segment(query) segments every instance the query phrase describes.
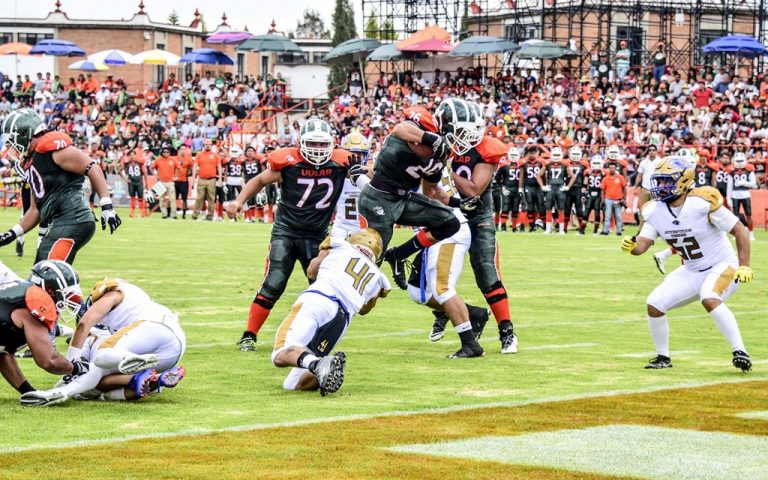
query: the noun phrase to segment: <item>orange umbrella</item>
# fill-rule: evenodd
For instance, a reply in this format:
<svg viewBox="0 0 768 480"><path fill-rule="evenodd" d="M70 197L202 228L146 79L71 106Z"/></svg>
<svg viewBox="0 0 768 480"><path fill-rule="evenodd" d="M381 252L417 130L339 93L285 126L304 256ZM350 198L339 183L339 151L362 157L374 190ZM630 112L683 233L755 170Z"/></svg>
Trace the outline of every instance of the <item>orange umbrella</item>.
<svg viewBox="0 0 768 480"><path fill-rule="evenodd" d="M33 46L25 43L16 42L6 43L7 44L0 45L0 55L10 55L14 54L19 55L28 55L31 50Z"/></svg>
<svg viewBox="0 0 768 480"><path fill-rule="evenodd" d="M407 38L401 41L396 43L397 49L401 51L405 50L410 46L415 44L433 39L436 39L447 43L451 41L451 34L443 28L436 25L432 25L426 27Z"/></svg>

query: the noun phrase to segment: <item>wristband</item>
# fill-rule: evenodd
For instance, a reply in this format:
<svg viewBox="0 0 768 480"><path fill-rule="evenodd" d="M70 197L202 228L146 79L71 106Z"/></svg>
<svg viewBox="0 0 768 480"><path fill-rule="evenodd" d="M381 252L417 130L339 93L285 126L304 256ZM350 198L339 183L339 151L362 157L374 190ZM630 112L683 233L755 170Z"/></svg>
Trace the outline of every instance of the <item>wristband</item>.
<svg viewBox="0 0 768 480"><path fill-rule="evenodd" d="M17 238L22 236L24 235L24 231L22 227L18 224L15 224L11 229L15 234Z"/></svg>
<svg viewBox="0 0 768 480"><path fill-rule="evenodd" d="M85 170L84 175L88 176L88 173L93 166L97 164L98 163L94 160L91 160L88 164Z"/></svg>
<svg viewBox="0 0 768 480"><path fill-rule="evenodd" d="M112 207L112 201L110 197L103 197L105 198L100 198L99 203L102 208L107 205L110 205L108 206Z"/></svg>
<svg viewBox="0 0 768 480"><path fill-rule="evenodd" d="M459 198L452 196L451 195L448 202L448 206L454 208L460 208L461 204L461 202Z"/></svg>
<svg viewBox="0 0 768 480"><path fill-rule="evenodd" d="M75 360L81 358L82 354L82 349L71 346L69 346L66 353L66 359L70 361Z"/></svg>
<svg viewBox="0 0 768 480"><path fill-rule="evenodd" d="M440 137L437 135L433 133L429 132L424 132L421 139L420 143L424 145L432 147L438 140Z"/></svg>
<svg viewBox="0 0 768 480"><path fill-rule="evenodd" d="M17 391L22 394L29 393L27 392L35 391L35 388L30 385L28 381L25 380L18 388L17 386Z"/></svg>
<svg viewBox="0 0 768 480"><path fill-rule="evenodd" d="M359 189L361 189L370 182L370 178L366 175L362 174L356 179L355 184Z"/></svg>

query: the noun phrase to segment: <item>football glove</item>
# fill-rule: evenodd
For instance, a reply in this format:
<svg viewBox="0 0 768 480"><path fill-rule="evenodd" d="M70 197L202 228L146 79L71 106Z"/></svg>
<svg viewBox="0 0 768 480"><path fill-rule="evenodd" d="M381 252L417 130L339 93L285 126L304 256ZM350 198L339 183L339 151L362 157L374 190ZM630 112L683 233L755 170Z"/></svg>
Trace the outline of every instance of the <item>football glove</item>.
<svg viewBox="0 0 768 480"><path fill-rule="evenodd" d="M443 138L438 136L438 140L435 141L432 146L433 150L433 158L441 161L446 159L450 156L451 152L451 148Z"/></svg>
<svg viewBox="0 0 768 480"><path fill-rule="evenodd" d="M750 283L753 279L753 273L750 267L746 266L739 266L734 275L734 279L739 283Z"/></svg>
<svg viewBox="0 0 768 480"><path fill-rule="evenodd" d="M504 187L502 187L501 191L503 196L508 196L510 192L508 188Z"/></svg>
<svg viewBox="0 0 768 480"><path fill-rule="evenodd" d="M225 195L227 195L229 190L228 186L225 183L222 187L223 193Z"/></svg>
<svg viewBox="0 0 768 480"><path fill-rule="evenodd" d="M108 224L110 230L110 234L113 234L121 224L121 220L114 209L110 198L105 198L100 200L101 206L101 222L102 230L106 229Z"/></svg>
<svg viewBox="0 0 768 480"><path fill-rule="evenodd" d="M148 203L153 203L155 200L155 196L152 190L149 189L144 192L143 199Z"/></svg>
<svg viewBox="0 0 768 480"><path fill-rule="evenodd" d="M349 173L349 177L353 184L355 184L360 176L366 175L368 170L366 166L358 164L350 166Z"/></svg>
<svg viewBox="0 0 768 480"><path fill-rule="evenodd" d="M13 242L17 237L23 236L23 230L21 226L17 224L7 231L0 234L0 246L4 246L9 244Z"/></svg>
<svg viewBox="0 0 768 480"><path fill-rule="evenodd" d="M267 203L267 196L266 192L262 191L258 193L257 193L255 198L255 202L257 207L264 207Z"/></svg>
<svg viewBox="0 0 768 480"><path fill-rule="evenodd" d="M541 187L541 190L544 192L550 192L551 190L551 186L547 185L545 185Z"/></svg>
<svg viewBox="0 0 768 480"><path fill-rule="evenodd" d="M621 250L627 254L631 254L635 247L637 246L636 237L632 236L624 236L621 242Z"/></svg>
<svg viewBox="0 0 768 480"><path fill-rule="evenodd" d="M474 196L466 198L460 200L460 210L463 212L470 212L474 211L478 208L484 206L480 196Z"/></svg>
<svg viewBox="0 0 768 480"><path fill-rule="evenodd" d="M559 190L562 192L567 192L569 189L569 187L565 185L564 185L559 188Z"/></svg>

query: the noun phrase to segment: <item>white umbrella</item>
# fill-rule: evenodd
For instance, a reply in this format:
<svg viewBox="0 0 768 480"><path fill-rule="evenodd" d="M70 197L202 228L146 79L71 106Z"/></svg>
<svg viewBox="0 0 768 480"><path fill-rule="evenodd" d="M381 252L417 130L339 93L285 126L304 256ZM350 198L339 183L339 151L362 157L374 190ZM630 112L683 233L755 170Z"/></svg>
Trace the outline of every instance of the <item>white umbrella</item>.
<svg viewBox="0 0 768 480"><path fill-rule="evenodd" d="M136 64L166 65L169 66L178 66L181 57L172 53L162 50L156 49L139 53L135 55L131 63Z"/></svg>
<svg viewBox="0 0 768 480"><path fill-rule="evenodd" d="M88 56L89 60L95 63L102 63L108 65L124 65L132 63L134 56L127 52L117 49L108 49L110 50L105 50L94 53Z"/></svg>

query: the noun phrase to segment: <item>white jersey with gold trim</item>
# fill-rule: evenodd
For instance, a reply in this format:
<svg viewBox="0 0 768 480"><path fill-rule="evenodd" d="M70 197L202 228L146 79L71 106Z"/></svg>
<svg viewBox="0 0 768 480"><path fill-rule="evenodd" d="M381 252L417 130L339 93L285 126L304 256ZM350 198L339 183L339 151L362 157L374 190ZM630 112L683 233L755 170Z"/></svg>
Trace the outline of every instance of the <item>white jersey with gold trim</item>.
<svg viewBox="0 0 768 480"><path fill-rule="evenodd" d="M353 184L349 178L346 178L343 185L342 192L336 204L334 220L332 226L331 235L335 238L344 239L351 234L361 230L358 209L358 200L361 190L357 186Z"/></svg>
<svg viewBox="0 0 768 480"><path fill-rule="evenodd" d="M146 292L139 287L120 279L115 279L118 285L115 290L123 294L123 300L99 322L109 329L110 333L114 333L121 328L126 327L138 320L150 321L178 326L178 318L170 309L153 301Z"/></svg>

